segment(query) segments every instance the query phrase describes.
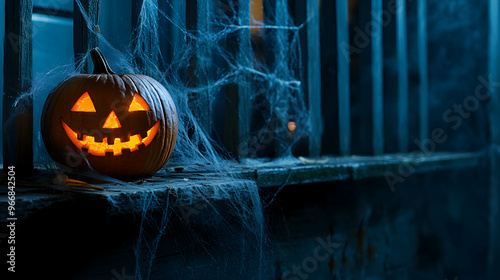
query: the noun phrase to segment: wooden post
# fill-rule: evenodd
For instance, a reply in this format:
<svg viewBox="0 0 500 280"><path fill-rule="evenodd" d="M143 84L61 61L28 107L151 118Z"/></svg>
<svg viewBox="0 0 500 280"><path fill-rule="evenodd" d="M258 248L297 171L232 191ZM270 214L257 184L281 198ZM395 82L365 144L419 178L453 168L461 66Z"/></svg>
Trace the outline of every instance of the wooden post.
<svg viewBox="0 0 500 280"><path fill-rule="evenodd" d="M427 0L419 0L418 3L418 39L418 64L420 81L419 98L420 131L419 136L421 141L429 138L429 106L428 63L428 47L427 24Z"/></svg>
<svg viewBox="0 0 500 280"><path fill-rule="evenodd" d="M132 0L132 28L135 36L140 35L142 40L138 41L136 36L134 46L135 64L139 68L142 74L148 75L156 79L161 80L161 78L156 75L158 71L154 71L158 68L158 55L160 52L160 44L157 30L152 29L157 26L158 20L158 14L156 13L148 12L148 10L153 11L157 11L156 7L158 7L158 0Z"/></svg>
<svg viewBox="0 0 500 280"><path fill-rule="evenodd" d="M199 108L197 117L202 127L208 135L211 135L212 121L212 105L211 98L213 94L213 89L207 88L206 90L198 95L198 100ZM198 71L203 75L198 75L198 80L201 85L209 85L212 77L212 57L211 46L207 44L205 48L199 48L197 52L197 60L196 66L198 67ZM213 2L206 0L199 0L197 7L197 22L198 32L201 34L206 34L212 31L211 28L210 20L213 16Z"/></svg>
<svg viewBox="0 0 500 280"><path fill-rule="evenodd" d="M81 6L75 0L74 5L73 37L73 44L76 67L79 67L84 62L82 70L85 73L90 73L91 60L89 56L86 62L82 61L86 53L91 49L98 46L98 37L96 32L99 32L99 20L100 0L80 0ZM87 17L91 22L91 26L88 26L85 17Z"/></svg>
<svg viewBox="0 0 500 280"><path fill-rule="evenodd" d="M5 171L10 166L16 166L15 171L19 174L26 174L32 172L33 168L33 97L27 97L20 102L20 105L14 107L14 103L22 94L30 90L32 83L32 14L33 4L32 0L17 0L15 1L5 1L5 28L4 51L4 85L3 108L3 164Z"/></svg>
<svg viewBox="0 0 500 280"><path fill-rule="evenodd" d="M408 152L409 144L409 123L408 84L408 62L407 39L406 3L406 0L397 0L396 25L397 48L398 72L398 134L399 152Z"/></svg>
<svg viewBox="0 0 500 280"><path fill-rule="evenodd" d="M227 148L236 158L240 160L248 155L248 143L250 132L251 102L251 89L247 73L240 73L237 79L237 83L230 86L226 91L226 100L224 142ZM251 56L252 50L250 38L250 0L240 0L236 8L238 21L236 24L243 27L238 29L235 38L228 38L228 49L234 49L236 52L236 58L238 65L251 67Z"/></svg>
<svg viewBox="0 0 500 280"><path fill-rule="evenodd" d="M337 42L338 48L337 55L338 67L337 71L338 87L338 107L339 117L340 153L343 155L349 155L351 151L351 132L350 109L350 74L349 59L350 55L349 50L349 33L348 10L347 1L341 0L336 0L336 7L337 31Z"/></svg>
<svg viewBox="0 0 500 280"><path fill-rule="evenodd" d="M384 115L383 106L384 102L383 97L383 32L383 22L382 13L383 5L382 0L372 0L372 21L373 25L372 34L372 86L373 102L372 106L373 134L373 150L375 155L383 154L384 150Z"/></svg>
<svg viewBox="0 0 500 280"><path fill-rule="evenodd" d="M309 137L308 150L309 156L320 157L322 143L321 143L323 128L321 105L321 63L320 24L320 9L318 0L307 0L307 16L308 20L307 27L307 55L302 55L307 58L307 89L309 118L311 130Z"/></svg>
<svg viewBox="0 0 500 280"><path fill-rule="evenodd" d="M196 51L196 55L191 62L191 69L189 69L190 76L188 79L191 86L200 89L195 92L190 93L190 106L196 118L198 123L207 135L211 136L212 126L212 95L214 95L213 89L208 87L212 81L213 62L212 53L212 47L208 38L202 38L211 32L213 32L211 22L215 18L214 11L213 2L208 0L187 0L187 7L191 9L186 16L186 24L189 30L193 30L203 44L198 47ZM200 88L206 88L203 90Z"/></svg>
<svg viewBox="0 0 500 280"><path fill-rule="evenodd" d="M491 147L489 152L490 176L490 196L489 237L489 249L487 261L488 279L496 279L500 273L500 238L500 223L499 219L500 215L500 173L498 172L500 167L500 101L500 87L497 85L500 80L500 27L497 20L500 16L500 3L496 0L489 0L489 7L489 67L488 71L492 81L490 92L490 127Z"/></svg>
<svg viewBox="0 0 500 280"><path fill-rule="evenodd" d="M373 144L375 140L373 136L374 132L374 127L373 110L376 103L373 94L374 89L373 68L373 34L367 29L374 29L376 24L371 21L374 16L372 5L372 1L358 1L355 8L349 10L349 29L353 31L350 37L350 60L356 62L350 66L351 104L351 112L357 112L351 115L351 150L351 154L374 154Z"/></svg>
<svg viewBox="0 0 500 280"><path fill-rule="evenodd" d="M324 127L322 141L322 153L327 154L340 154L339 146L339 124L338 99L338 79L333 77L332 73L336 73L337 69L338 49L337 39L336 10L336 1L322 1L320 10L321 14L320 28L321 42L321 76L322 80L321 84L322 96L322 118Z"/></svg>
<svg viewBox="0 0 500 280"><path fill-rule="evenodd" d="M159 40L160 48L163 59L162 63L164 63L162 70L167 71L166 75L170 75L177 65L172 65L176 55L180 54L186 45L186 41L182 29L186 27L186 0L172 0L170 1L159 1L158 3L160 11L159 18ZM181 81L185 82L185 73L179 73Z"/></svg>
<svg viewBox="0 0 500 280"><path fill-rule="evenodd" d="M288 26L288 5L286 0L269 0L264 2L264 25L272 28L265 29L264 38L264 46L267 66L276 77L278 79L287 79L292 75L291 66L287 61L289 61L288 55L290 46L289 39L290 31L285 28ZM273 131L274 151L276 157L284 156L289 150L288 130L287 125L289 121L293 121L289 115L289 101L285 96L293 94L290 89L278 84L275 86L271 86L271 90L270 94L282 97L273 99L276 101L273 105L270 127ZM298 1L291 2L299 7L292 15L297 22L304 22L306 17L305 5L304 1ZM303 29L301 32L301 47L306 47L306 33ZM302 88L306 91L306 85Z"/></svg>
<svg viewBox="0 0 500 280"><path fill-rule="evenodd" d="M300 40L300 46L302 53L302 62L303 69L301 74L302 80L302 88L306 94L310 128L310 132L308 137L307 152L309 156L316 157L320 155L322 146L323 124L321 102L321 52L320 29L320 9L318 0L296 0L291 3L292 16L296 26L303 24L306 25L299 30ZM286 52L283 52L283 48L274 46L275 52L282 55L276 58L276 65L284 65L282 61L288 59ZM279 41L284 41L288 43L287 38L289 34L289 30L280 30L281 34ZM276 1L284 3L279 7L274 7L278 13L283 14L283 10L287 10L286 1ZM286 18L282 18L280 23L275 23L276 27L280 25L287 26ZM276 72L281 74L285 69ZM288 132L285 126L284 134Z"/></svg>

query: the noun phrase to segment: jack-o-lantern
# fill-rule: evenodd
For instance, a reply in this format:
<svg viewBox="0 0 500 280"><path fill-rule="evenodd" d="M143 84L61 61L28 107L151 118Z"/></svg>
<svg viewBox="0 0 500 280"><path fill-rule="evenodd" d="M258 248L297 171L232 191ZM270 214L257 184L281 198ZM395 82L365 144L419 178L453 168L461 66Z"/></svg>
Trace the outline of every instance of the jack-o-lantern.
<svg viewBox="0 0 500 280"><path fill-rule="evenodd" d="M153 78L144 75L126 74L114 74L99 49L95 48L90 52L95 67L93 74L84 74L71 77L60 83L49 95L44 106L41 122L41 132L47 151L56 162L76 169L92 170L117 178L134 178L152 175L166 163L173 150L177 134L177 113L173 100L165 88Z"/></svg>

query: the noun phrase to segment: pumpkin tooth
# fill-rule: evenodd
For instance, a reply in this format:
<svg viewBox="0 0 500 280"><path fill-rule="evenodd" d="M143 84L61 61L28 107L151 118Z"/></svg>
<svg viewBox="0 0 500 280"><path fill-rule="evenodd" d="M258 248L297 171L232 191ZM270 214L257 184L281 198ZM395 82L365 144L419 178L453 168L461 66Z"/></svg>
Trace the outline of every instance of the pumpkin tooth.
<svg viewBox="0 0 500 280"><path fill-rule="evenodd" d="M82 140L85 144L94 143L95 141L95 137L86 135L83 135L83 140Z"/></svg>
<svg viewBox="0 0 500 280"><path fill-rule="evenodd" d="M79 140L83 140L83 135L84 137L83 133L79 132L77 134L77 139Z"/></svg>
<svg viewBox="0 0 500 280"><path fill-rule="evenodd" d="M90 145L89 148L89 153L93 155L101 156L105 156L106 149L103 146L99 145Z"/></svg>
<svg viewBox="0 0 500 280"><path fill-rule="evenodd" d="M114 142L112 148L113 146L113 155L115 156L122 155L121 139L119 138L114 138Z"/></svg>
<svg viewBox="0 0 500 280"><path fill-rule="evenodd" d="M142 143L141 140L141 138L139 134L137 134L130 137L130 139L129 144L133 147L129 150L132 152L138 150L138 146Z"/></svg>

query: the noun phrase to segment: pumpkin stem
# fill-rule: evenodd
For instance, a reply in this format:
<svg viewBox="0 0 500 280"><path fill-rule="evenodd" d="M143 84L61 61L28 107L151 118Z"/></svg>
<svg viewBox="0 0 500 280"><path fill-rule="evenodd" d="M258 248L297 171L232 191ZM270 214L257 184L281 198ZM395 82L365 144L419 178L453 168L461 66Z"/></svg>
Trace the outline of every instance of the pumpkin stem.
<svg viewBox="0 0 500 280"><path fill-rule="evenodd" d="M110 75L115 74L111 69L108 63L104 57L104 56L98 47L91 49L90 54L94 65L94 69L93 74L108 74Z"/></svg>

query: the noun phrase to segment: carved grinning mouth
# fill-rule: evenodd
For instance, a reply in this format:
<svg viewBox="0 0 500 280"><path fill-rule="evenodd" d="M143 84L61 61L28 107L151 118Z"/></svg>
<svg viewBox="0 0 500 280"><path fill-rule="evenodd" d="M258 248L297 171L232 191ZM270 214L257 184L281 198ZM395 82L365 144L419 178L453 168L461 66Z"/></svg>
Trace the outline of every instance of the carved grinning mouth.
<svg viewBox="0 0 500 280"><path fill-rule="evenodd" d="M141 144L148 146L156 135L159 129L160 123L159 119L147 132L147 136L143 139L140 134L131 135L129 141L121 142L121 138L115 138L113 144L108 144L107 137L103 137L102 142L96 142L94 136L83 135L82 140L78 140L78 134L74 131L62 120L61 121L64 129L69 138L76 147L80 149L87 149L90 154L96 156L104 156L108 153L113 153L113 156L118 156L122 155L122 149L128 149L132 152L138 150Z"/></svg>

